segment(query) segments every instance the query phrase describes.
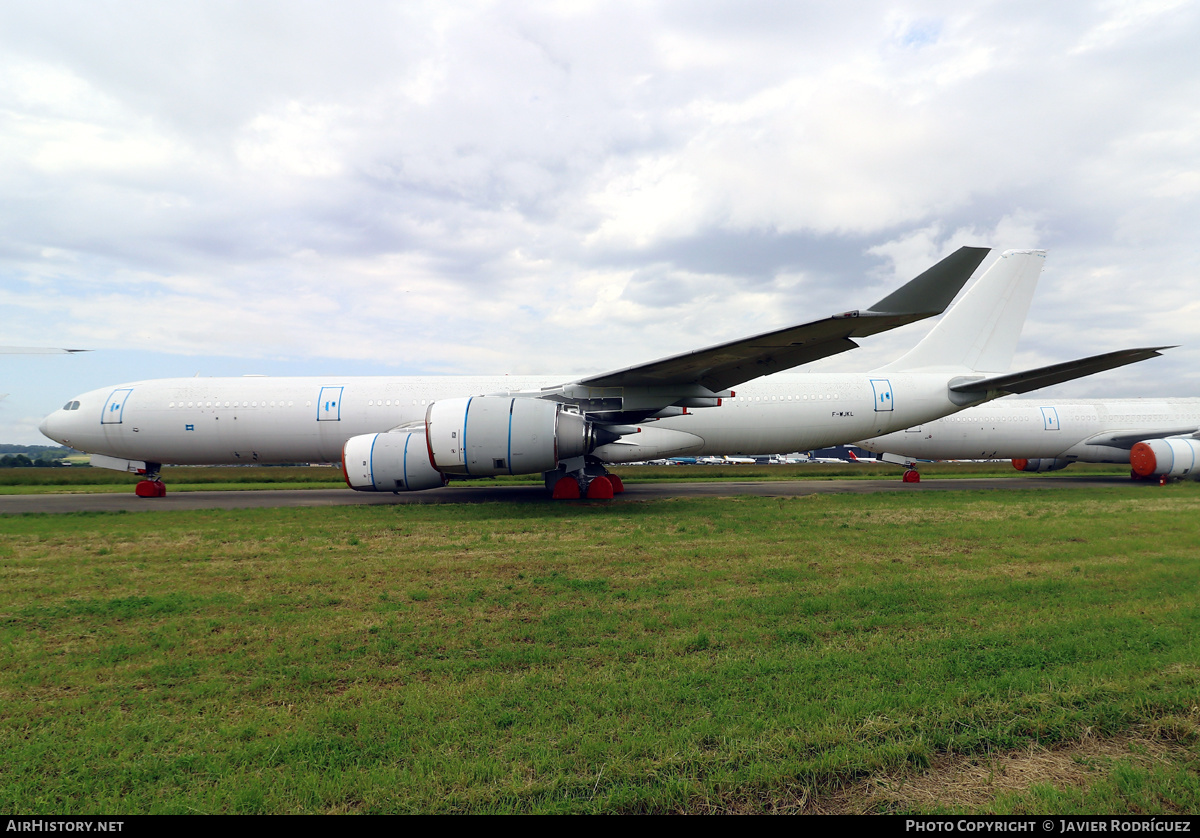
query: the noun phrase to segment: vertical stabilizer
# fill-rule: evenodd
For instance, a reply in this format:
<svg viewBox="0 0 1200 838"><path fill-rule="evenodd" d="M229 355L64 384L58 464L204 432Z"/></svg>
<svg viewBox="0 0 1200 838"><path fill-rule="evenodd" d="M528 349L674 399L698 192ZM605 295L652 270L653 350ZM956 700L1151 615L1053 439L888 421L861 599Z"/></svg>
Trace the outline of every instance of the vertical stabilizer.
<svg viewBox="0 0 1200 838"><path fill-rule="evenodd" d="M943 317L918 345L899 359L882 367L877 371L954 371L1003 372L1009 369L1045 259L1044 250L1010 250L1005 252Z"/></svg>

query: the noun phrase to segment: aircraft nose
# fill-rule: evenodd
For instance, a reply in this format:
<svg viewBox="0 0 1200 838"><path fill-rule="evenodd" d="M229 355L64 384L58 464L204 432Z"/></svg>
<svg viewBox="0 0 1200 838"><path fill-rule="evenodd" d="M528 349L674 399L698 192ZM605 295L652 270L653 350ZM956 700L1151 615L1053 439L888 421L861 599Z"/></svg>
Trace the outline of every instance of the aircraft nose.
<svg viewBox="0 0 1200 838"><path fill-rule="evenodd" d="M43 419L38 426L38 428L42 435L50 439L57 441L53 435L52 430L52 419L54 414L51 414Z"/></svg>

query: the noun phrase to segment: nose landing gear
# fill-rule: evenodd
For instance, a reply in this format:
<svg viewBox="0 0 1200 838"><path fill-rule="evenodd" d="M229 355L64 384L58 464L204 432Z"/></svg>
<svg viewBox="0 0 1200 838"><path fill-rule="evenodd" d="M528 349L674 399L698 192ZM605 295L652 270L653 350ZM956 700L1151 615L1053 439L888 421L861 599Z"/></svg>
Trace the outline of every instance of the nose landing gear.
<svg viewBox="0 0 1200 838"><path fill-rule="evenodd" d="M155 463L146 463L146 467L143 473L145 478L137 483L135 489L136 496L144 498L165 497L166 489L160 475L161 464Z"/></svg>

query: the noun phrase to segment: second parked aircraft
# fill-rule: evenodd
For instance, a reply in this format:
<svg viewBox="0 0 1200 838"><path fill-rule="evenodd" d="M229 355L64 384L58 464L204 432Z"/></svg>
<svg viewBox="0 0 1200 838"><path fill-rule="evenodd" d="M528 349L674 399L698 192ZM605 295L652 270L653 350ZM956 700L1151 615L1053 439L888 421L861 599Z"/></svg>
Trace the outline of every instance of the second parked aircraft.
<svg viewBox="0 0 1200 838"><path fill-rule="evenodd" d="M1079 400L1051 402L1004 400L969 409L951 416L859 442L860 446L885 456L886 461L913 466L920 460L963 459L1011 459L1019 470L1037 472L1061 469L1075 462L1131 464L1134 473L1142 477L1200 477L1200 398L1164 399Z"/></svg>

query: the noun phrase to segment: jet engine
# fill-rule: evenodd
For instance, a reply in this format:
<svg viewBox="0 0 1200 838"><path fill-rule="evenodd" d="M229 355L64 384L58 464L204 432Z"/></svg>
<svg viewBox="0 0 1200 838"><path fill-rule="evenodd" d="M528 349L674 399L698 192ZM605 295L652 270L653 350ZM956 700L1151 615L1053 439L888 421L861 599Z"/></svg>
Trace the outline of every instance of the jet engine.
<svg viewBox="0 0 1200 838"><path fill-rule="evenodd" d="M1192 438L1168 438L1148 440L1136 443L1130 453L1130 462L1133 472L1141 477L1159 476L1176 477L1191 476L1200 477L1196 467L1200 465L1200 440Z"/></svg>
<svg viewBox="0 0 1200 838"><path fill-rule="evenodd" d="M1039 459L1014 459L1011 461L1013 465L1018 471L1031 472L1044 472L1062 469L1070 465L1072 461L1063 459L1054 459L1043 458Z"/></svg>
<svg viewBox="0 0 1200 838"><path fill-rule="evenodd" d="M374 491L391 492L424 490L443 486L447 479L431 465L424 430L401 430L385 433L374 433L352 437L344 444L342 461L344 476L350 488L360 491Z"/></svg>
<svg viewBox="0 0 1200 838"><path fill-rule="evenodd" d="M430 460L438 470L449 474L475 476L540 473L556 469L560 461L585 455L595 447L596 441L592 424L579 414L566 411L561 403L535 398L513 398L501 396L478 396L435 401L426 412L426 429Z"/></svg>

